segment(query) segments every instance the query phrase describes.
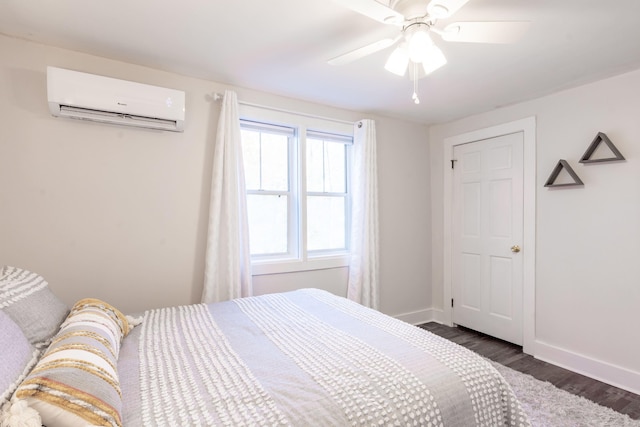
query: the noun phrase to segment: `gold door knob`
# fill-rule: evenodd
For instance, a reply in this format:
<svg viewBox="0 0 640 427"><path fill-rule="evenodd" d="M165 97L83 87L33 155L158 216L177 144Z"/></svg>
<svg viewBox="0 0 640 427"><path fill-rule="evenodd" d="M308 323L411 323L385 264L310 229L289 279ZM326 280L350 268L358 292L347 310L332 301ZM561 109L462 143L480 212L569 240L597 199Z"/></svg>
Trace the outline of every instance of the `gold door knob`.
<svg viewBox="0 0 640 427"><path fill-rule="evenodd" d="M517 245L515 245L510 248L513 253L517 253L521 251L521 248Z"/></svg>

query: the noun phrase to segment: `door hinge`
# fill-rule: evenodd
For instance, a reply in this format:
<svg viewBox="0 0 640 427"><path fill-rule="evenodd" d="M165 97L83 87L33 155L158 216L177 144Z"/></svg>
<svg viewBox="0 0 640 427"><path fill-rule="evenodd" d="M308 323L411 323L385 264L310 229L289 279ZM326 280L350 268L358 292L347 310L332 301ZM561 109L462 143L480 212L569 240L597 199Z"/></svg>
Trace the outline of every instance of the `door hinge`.
<svg viewBox="0 0 640 427"><path fill-rule="evenodd" d="M453 170L455 166L455 162L457 162L457 159L453 159L449 161L451 161L451 167Z"/></svg>
<svg viewBox="0 0 640 427"><path fill-rule="evenodd" d="M451 302L451 306L453 309L454 305L454 300L452 297Z"/></svg>

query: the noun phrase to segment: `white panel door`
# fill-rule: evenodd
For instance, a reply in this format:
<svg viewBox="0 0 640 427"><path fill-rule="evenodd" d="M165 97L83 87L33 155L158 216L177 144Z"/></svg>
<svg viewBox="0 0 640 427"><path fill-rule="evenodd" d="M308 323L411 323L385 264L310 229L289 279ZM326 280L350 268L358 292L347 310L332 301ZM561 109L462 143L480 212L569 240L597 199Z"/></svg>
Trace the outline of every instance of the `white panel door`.
<svg viewBox="0 0 640 427"><path fill-rule="evenodd" d="M456 146L453 153L455 159L453 175L452 264L453 322L522 346L523 272L522 248L523 232L523 133L520 132Z"/></svg>

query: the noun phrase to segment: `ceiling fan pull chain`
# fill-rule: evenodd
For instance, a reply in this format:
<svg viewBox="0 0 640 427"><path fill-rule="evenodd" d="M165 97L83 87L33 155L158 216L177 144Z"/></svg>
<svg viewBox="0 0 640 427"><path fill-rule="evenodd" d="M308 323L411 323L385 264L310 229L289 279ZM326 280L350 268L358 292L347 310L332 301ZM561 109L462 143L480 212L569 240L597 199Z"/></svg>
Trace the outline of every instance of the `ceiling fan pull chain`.
<svg viewBox="0 0 640 427"><path fill-rule="evenodd" d="M414 102L416 105L420 103L420 101L417 94L418 90L418 84L419 80L418 75L418 68L419 64L414 62L413 64L414 70L414 91L413 98Z"/></svg>

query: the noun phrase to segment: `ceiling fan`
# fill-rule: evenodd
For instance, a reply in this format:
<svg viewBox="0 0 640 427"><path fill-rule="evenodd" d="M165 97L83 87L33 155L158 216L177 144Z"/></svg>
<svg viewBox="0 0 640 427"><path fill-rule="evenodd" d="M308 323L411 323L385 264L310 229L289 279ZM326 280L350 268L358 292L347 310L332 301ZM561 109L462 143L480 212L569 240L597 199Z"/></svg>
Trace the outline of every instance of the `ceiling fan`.
<svg viewBox="0 0 640 427"><path fill-rule="evenodd" d="M414 84L413 100L418 105L417 88L417 80L433 72L447 63L446 57L430 36L435 34L448 42L495 43L514 43L524 34L529 23L520 21L482 22L453 22L443 28L438 28L438 21L449 18L470 0L388 0L388 6L375 0L333 0L343 6L382 23L400 27L400 33L394 38L386 38L343 54L329 60L329 64L336 65L345 64L392 46L398 44L389 57L384 68L397 75L404 76L408 68Z"/></svg>

